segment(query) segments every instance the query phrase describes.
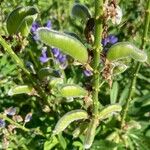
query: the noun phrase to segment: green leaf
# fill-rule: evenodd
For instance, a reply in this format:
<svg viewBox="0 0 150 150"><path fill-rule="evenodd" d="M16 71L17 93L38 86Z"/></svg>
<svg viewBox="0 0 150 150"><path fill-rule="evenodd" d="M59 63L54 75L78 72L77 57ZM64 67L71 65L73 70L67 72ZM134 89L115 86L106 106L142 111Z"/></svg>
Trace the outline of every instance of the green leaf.
<svg viewBox="0 0 150 150"><path fill-rule="evenodd" d="M114 82L112 88L110 92L110 98L111 104L113 104L117 102L117 99L119 88L118 82Z"/></svg>
<svg viewBox="0 0 150 150"><path fill-rule="evenodd" d="M76 59L82 63L86 63L88 59L88 55L87 48L77 39L72 36L71 36L67 34L58 32L59 31L50 30L46 28L39 28L37 31L37 35L40 41L50 46L53 46L58 48L63 52L71 56L75 59Z"/></svg>
<svg viewBox="0 0 150 150"><path fill-rule="evenodd" d="M36 10L38 9L32 6L27 6L29 7L19 7L12 11L8 17L7 20L6 24L7 26L7 30L10 35L15 34L20 32L22 36L27 36L29 34L31 26L33 22L37 17L38 10Z"/></svg>
<svg viewBox="0 0 150 150"><path fill-rule="evenodd" d="M63 137L61 133L59 134L58 135L58 139L60 144L63 149L64 150L66 150L67 144L64 137Z"/></svg>
<svg viewBox="0 0 150 150"><path fill-rule="evenodd" d="M91 14L89 10L86 6L82 4L77 3L75 4L74 4L73 8L72 6L71 16L77 18L84 20L88 20L87 19L91 18Z"/></svg>
<svg viewBox="0 0 150 150"><path fill-rule="evenodd" d="M110 48L107 53L107 56L106 56L109 61L112 62L117 61L121 59L128 58L132 58L136 60L141 62L145 62L147 60L147 56L145 52L140 50L134 45L128 42L117 42L119 43L115 44L111 47Z"/></svg>
<svg viewBox="0 0 150 150"><path fill-rule="evenodd" d="M120 93L119 104L123 106L125 103L127 99L129 91L129 86L126 86L123 90L121 94Z"/></svg>
<svg viewBox="0 0 150 150"><path fill-rule="evenodd" d="M44 144L44 150L50 150L54 147L59 143L56 137L55 136L51 138L50 141L46 141Z"/></svg>

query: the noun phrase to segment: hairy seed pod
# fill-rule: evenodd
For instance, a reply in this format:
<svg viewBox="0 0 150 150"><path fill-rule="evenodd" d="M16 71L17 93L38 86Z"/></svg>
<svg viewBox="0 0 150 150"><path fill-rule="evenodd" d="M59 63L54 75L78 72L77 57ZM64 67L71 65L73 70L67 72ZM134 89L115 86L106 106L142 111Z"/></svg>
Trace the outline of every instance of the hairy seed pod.
<svg viewBox="0 0 150 150"><path fill-rule="evenodd" d="M120 63L115 64L113 67L113 75L117 75L123 73L128 67L128 66L119 62Z"/></svg>
<svg viewBox="0 0 150 150"><path fill-rule="evenodd" d="M88 128L85 136L84 147L85 149L89 149L91 146L94 140L97 126L98 124L98 120L95 119L91 120L91 121Z"/></svg>
<svg viewBox="0 0 150 150"><path fill-rule="evenodd" d="M69 127L70 123L72 123L74 121L82 119L87 119L88 117L88 116L87 112L83 110L77 109L78 110L73 110L67 113L62 117L60 118L56 125L54 130L53 131L54 136L56 134L58 134L67 128L68 125Z"/></svg>
<svg viewBox="0 0 150 150"><path fill-rule="evenodd" d="M91 18L91 14L88 8L84 5L78 3L74 4L74 5L71 12L71 16L77 18L84 20L86 20L90 18Z"/></svg>
<svg viewBox="0 0 150 150"><path fill-rule="evenodd" d="M63 97L67 97L67 98L71 97L75 98L76 97L83 97L87 95L87 91L83 88L77 85L67 84L69 85L64 85L60 90L60 92Z"/></svg>
<svg viewBox="0 0 150 150"><path fill-rule="evenodd" d="M145 62L147 60L147 56L145 52L140 50L134 45L132 43L126 42L120 42L116 44L111 47L110 48L108 51L106 56L109 61L112 62L117 61L121 59L128 58L132 58L136 60L141 62Z"/></svg>
<svg viewBox="0 0 150 150"><path fill-rule="evenodd" d="M117 104L112 104L114 105L110 105L103 108L99 113L99 120L103 120L109 117L115 113L118 112L120 112L122 109L121 105Z"/></svg>
<svg viewBox="0 0 150 150"><path fill-rule="evenodd" d="M37 18L37 14L38 12L37 8L36 8L32 6L27 6L29 7L19 7L12 11L8 17L6 23L8 32L11 36L11 34L15 34L20 32L22 36L27 36L29 34L31 25L32 25L33 21Z"/></svg>
<svg viewBox="0 0 150 150"><path fill-rule="evenodd" d="M88 59L88 54L87 49L79 40L74 37L64 33L62 33L52 30L45 28L39 28L37 31L37 35L40 41L50 46L53 46L58 48L63 52L71 56L75 59L76 59L82 63L86 63Z"/></svg>
<svg viewBox="0 0 150 150"><path fill-rule="evenodd" d="M20 85L22 86L18 86L14 87L8 91L8 95L12 96L13 95L26 93L24 94L30 94L32 92L33 88L28 86L29 85Z"/></svg>
<svg viewBox="0 0 150 150"><path fill-rule="evenodd" d="M76 138L83 133L86 132L88 126L88 122L81 122L83 123L79 124L79 126L72 132L73 138Z"/></svg>

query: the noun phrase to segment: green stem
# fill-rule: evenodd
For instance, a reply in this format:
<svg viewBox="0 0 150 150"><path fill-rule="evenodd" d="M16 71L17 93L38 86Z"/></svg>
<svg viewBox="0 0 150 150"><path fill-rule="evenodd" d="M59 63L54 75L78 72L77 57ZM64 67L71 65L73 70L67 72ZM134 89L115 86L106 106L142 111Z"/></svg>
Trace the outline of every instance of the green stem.
<svg viewBox="0 0 150 150"><path fill-rule="evenodd" d="M102 17L103 13L103 0L95 0L95 33L94 38L95 36L94 45L94 50L93 67L93 81L92 85L93 89L92 93L93 103L93 112L94 116L97 116L98 112L99 104L98 98L99 88L99 83L100 79L99 76L100 76L99 72L100 68L99 70L100 58L100 53L102 50L102 46L100 41L102 40L102 23L100 18Z"/></svg>
<svg viewBox="0 0 150 150"><path fill-rule="evenodd" d="M3 47L6 52L13 58L16 63L24 72L27 76L29 80L30 80L32 84L36 91L37 89L38 93L43 100L48 104L47 100L47 96L39 84L40 83L37 83L35 78L33 77L32 76L28 70L26 68L23 62L14 52L10 46L11 45L8 45L6 41L0 36L0 43Z"/></svg>
<svg viewBox="0 0 150 150"><path fill-rule="evenodd" d="M135 71L134 71L130 86L130 88L127 99L126 104L124 106L122 113L121 124L121 128L123 128L124 127L127 114L129 107L130 102L135 89L137 76L141 66L141 63L137 63L136 68L135 66ZM141 45L141 49L144 50L146 46L146 41L148 33L148 31L150 23L150 0L148 0L147 3L147 8L145 20L145 24L144 29L142 41Z"/></svg>
<svg viewBox="0 0 150 150"><path fill-rule="evenodd" d="M23 130L23 131L28 132L33 132L33 131L29 129L24 126L23 126L16 122L11 119L5 115L4 114L0 114L0 119L2 119L8 122L12 125L17 126L15 127ZM45 137L45 135L38 129L34 129L34 130L36 133L37 134L42 136Z"/></svg>
<svg viewBox="0 0 150 150"><path fill-rule="evenodd" d="M19 124L6 116L7 115L0 114L0 118L7 121L11 124L16 126L16 127L21 129L27 132L31 131L30 130Z"/></svg>
<svg viewBox="0 0 150 150"><path fill-rule="evenodd" d="M6 52L11 56L19 67L28 75L30 75L30 72L25 68L24 64L18 57L11 48L2 37L0 34L0 43L3 47Z"/></svg>

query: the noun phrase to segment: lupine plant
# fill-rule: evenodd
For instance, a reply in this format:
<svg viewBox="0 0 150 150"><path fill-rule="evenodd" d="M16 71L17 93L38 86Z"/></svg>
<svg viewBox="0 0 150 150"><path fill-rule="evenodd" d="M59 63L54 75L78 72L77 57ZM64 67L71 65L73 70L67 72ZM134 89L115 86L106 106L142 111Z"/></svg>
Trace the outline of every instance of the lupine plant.
<svg viewBox="0 0 150 150"><path fill-rule="evenodd" d="M67 2L56 0L49 3L49 8L47 2L20 2L24 5L19 7L19 2L15 1L8 3L14 8L6 13L6 17L3 11L1 16L5 18L1 24L3 26L0 37L0 65L1 69L0 80L0 96L2 108L0 110L0 149L18 149L33 150L37 149L52 150L82 150L86 149L97 150L150 150L150 117L150 105L149 101L150 95L150 79L148 76L150 72L149 48L150 0L142 1L138 2L133 0L126 1L108 0L96 0L92 2L84 0ZM0 5L6 6L5 0L3 0ZM143 5L141 9L138 3ZM135 5L135 9L131 4ZM49 18L45 16L48 14Z"/></svg>

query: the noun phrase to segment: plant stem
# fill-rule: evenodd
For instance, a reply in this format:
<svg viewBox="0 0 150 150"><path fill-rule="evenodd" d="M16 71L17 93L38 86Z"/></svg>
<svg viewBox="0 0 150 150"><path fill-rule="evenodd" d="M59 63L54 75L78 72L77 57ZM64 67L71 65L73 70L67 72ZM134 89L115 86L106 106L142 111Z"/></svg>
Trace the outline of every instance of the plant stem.
<svg viewBox="0 0 150 150"><path fill-rule="evenodd" d="M16 63L24 72L27 76L29 80L30 80L32 84L36 91L37 89L38 93L43 100L48 104L47 100L47 96L39 84L40 83L37 83L35 79L26 68L23 62L14 52L10 46L11 45L8 45L6 41L0 36L0 43L3 47L6 52L13 58Z"/></svg>
<svg viewBox="0 0 150 150"><path fill-rule="evenodd" d="M125 124L125 121L129 107L130 102L135 89L137 76L141 66L141 63L138 62L135 68L131 82L130 87L130 88L127 99L126 104L125 104L123 109L122 112L121 124L121 128L123 128ZM143 35L141 46L141 49L144 50L146 46L146 41L148 33L148 31L150 23L150 0L148 0L147 3L147 8L146 12L145 23Z"/></svg>
<svg viewBox="0 0 150 150"><path fill-rule="evenodd" d="M102 18L103 13L102 9L103 11L103 0L95 0L95 33L94 38L95 36L94 45L94 50L93 67L93 81L92 85L93 89L92 93L93 103L93 112L94 116L97 116L98 112L99 104L98 98L99 88L99 80L100 80L99 76L100 76L99 72L100 68L99 70L100 58L100 53L102 50L101 39L102 41L102 28L103 26L100 18Z"/></svg>
<svg viewBox="0 0 150 150"><path fill-rule="evenodd" d="M17 126L15 127L23 130L23 131L28 132L33 132L33 131L23 126L11 119L5 115L4 114L0 114L0 119L2 119L8 122L12 125ZM37 134L42 136L45 137L45 135L38 129L34 129L34 130L36 133Z"/></svg>
<svg viewBox="0 0 150 150"><path fill-rule="evenodd" d="M0 118L2 118L2 119L7 121L11 124L16 126L16 127L21 129L27 132L30 131L30 130L19 124L6 116L7 115L0 114Z"/></svg>

